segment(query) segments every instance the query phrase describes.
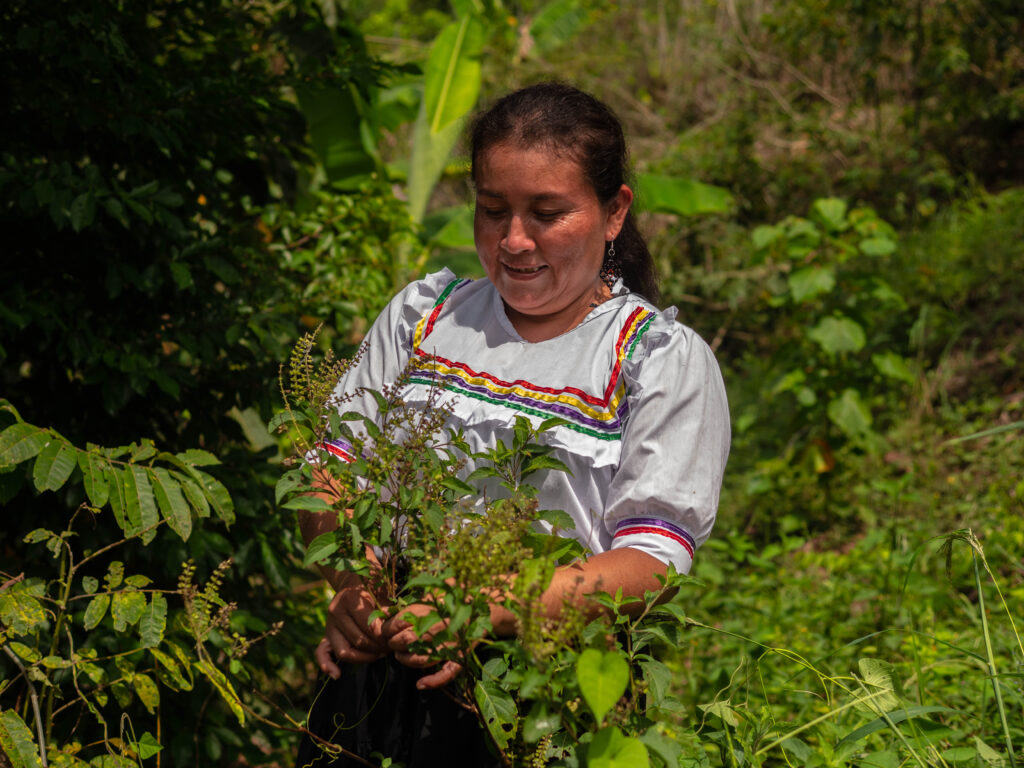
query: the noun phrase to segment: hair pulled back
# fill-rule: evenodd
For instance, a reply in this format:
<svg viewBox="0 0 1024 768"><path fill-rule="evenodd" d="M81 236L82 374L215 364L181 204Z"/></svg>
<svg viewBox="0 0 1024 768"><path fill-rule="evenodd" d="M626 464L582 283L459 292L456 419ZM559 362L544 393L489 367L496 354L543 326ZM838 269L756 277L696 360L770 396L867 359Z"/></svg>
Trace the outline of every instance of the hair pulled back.
<svg viewBox="0 0 1024 768"><path fill-rule="evenodd" d="M602 205L610 203L628 179L628 151L620 122L610 109L591 95L564 83L548 82L529 86L504 97L474 121L471 132L471 161L474 181L480 156L496 145L509 143L531 148L544 148L571 157L580 166ZM658 287L652 259L631 209L614 244L616 257L625 286L653 302L658 301Z"/></svg>

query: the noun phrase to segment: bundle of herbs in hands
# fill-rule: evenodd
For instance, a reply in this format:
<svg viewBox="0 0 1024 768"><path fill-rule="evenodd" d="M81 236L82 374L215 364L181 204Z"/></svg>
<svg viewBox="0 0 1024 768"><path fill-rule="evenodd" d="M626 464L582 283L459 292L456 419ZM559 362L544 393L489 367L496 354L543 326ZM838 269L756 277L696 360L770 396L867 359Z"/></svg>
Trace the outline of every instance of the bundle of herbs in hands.
<svg viewBox="0 0 1024 768"><path fill-rule="evenodd" d="M336 516L337 527L310 542L305 562L359 575L378 604L372 619L401 616L418 638L409 651L462 667L447 692L478 717L506 766L601 764L603 759L626 759L629 765L676 765L683 747L667 734L675 705L669 669L655 657L654 645L676 645L686 621L678 588L690 579L671 570L659 590L638 599L602 593L586 596L599 610L586 610L565 599L557 619L549 616L542 599L556 569L588 554L575 539L560 534L573 526L565 511L539 509L536 490L525 481L539 472L568 471L540 442L544 432L564 423L554 418L535 424L522 415L515 418L510 446L500 439L487 451L473 454L462 434L448 426L449 414L435 389L426 405L403 401L404 380L376 391L337 393L338 383L359 358L337 360L329 351L316 360L316 333L301 338L280 378L285 407L270 426L289 433L295 455L277 486L278 503L284 508ZM515 616L515 637L495 637L491 617L495 605ZM353 399L369 395L376 404L375 417L348 410Z"/></svg>

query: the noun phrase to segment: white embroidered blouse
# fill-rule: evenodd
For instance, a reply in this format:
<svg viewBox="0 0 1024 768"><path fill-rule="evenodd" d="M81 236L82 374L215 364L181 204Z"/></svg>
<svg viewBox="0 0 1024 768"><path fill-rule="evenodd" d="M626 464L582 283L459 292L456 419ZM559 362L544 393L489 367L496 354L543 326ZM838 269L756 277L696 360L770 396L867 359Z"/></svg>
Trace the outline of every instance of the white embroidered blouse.
<svg viewBox="0 0 1024 768"><path fill-rule="evenodd" d="M366 353L338 384L337 394L351 393L362 387L377 389L393 382L412 360L414 371L404 396L408 402L425 402L432 387L441 389L439 404L451 404L453 426L461 427L473 452L493 447L499 438L511 445L515 416L527 416L535 425L556 415L567 421L539 436L572 473L550 471L531 476L542 509L562 509L574 519L575 531L563 531L594 553L627 546L639 549L685 573L690 569L695 550L709 537L716 515L720 487L730 442L728 406L719 368L709 348L694 331L676 322L674 308L661 312L617 283L614 297L593 309L579 325L557 338L534 343L523 340L507 318L500 296L488 280L459 280L446 268L408 286L388 304L368 333ZM344 406L370 415L377 408L369 395ZM331 453L347 459L352 446L335 439L326 446Z"/></svg>

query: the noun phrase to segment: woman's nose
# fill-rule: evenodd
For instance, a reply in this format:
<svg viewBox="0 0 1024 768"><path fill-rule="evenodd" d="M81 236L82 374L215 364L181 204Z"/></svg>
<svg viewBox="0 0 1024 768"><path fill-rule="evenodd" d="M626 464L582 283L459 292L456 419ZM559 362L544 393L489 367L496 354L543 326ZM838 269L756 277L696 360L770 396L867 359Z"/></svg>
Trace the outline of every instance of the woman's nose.
<svg viewBox="0 0 1024 768"><path fill-rule="evenodd" d="M503 249L509 253L519 253L529 251L534 247L534 243L527 233L522 218L516 214L510 217L506 234L500 244Z"/></svg>

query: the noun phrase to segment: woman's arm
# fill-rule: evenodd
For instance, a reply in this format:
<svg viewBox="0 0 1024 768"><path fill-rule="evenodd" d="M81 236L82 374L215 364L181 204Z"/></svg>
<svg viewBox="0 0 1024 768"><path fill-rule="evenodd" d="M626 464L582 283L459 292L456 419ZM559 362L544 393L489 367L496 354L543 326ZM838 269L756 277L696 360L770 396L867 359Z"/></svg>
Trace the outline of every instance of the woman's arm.
<svg viewBox="0 0 1024 768"><path fill-rule="evenodd" d="M389 651L383 629L383 620L379 618L369 621L370 615L382 606L360 576L318 564L317 569L336 592L329 606L324 638L316 649L315 658L321 670L336 680L341 672L335 660L348 663L367 663L386 655ZM337 514L299 511L299 525L304 540L307 545L318 536L336 529L338 525ZM325 473L314 470L314 484L319 490L310 494L334 505L343 498L340 486ZM367 550L367 558L375 565L376 559L372 551Z"/></svg>

